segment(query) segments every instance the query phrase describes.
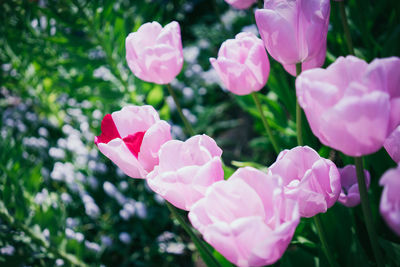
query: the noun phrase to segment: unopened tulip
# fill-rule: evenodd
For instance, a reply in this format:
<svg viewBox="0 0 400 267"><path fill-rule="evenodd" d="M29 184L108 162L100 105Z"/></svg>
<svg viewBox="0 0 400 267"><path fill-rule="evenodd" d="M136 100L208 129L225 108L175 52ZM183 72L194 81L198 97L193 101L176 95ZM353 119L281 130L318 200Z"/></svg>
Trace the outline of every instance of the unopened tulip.
<svg viewBox="0 0 400 267"><path fill-rule="evenodd" d="M269 61L262 41L253 34L248 32L243 32L236 35L235 39L226 40L222 45L219 51L217 59L213 58L210 58L210 62L215 69L226 88L233 93L240 95L245 95L263 88L267 81L270 69Z"/></svg>
<svg viewBox="0 0 400 267"><path fill-rule="evenodd" d="M326 52L326 44L330 10L330 0L265 0L264 5L264 9L257 10L255 14L256 22L261 36L270 55L276 60L281 63L290 74L296 75L296 63L302 63L302 70L304 70L322 66L325 60Z"/></svg>
<svg viewBox="0 0 400 267"><path fill-rule="evenodd" d="M176 140L169 141L162 146L159 152L159 164L147 177L147 181L150 188L172 204L180 209L189 210L194 203L203 197L208 187L215 182L224 179L224 175L221 158L222 151L217 145L213 139L206 135L197 135L184 142Z"/></svg>
<svg viewBox="0 0 400 267"><path fill-rule="evenodd" d="M167 122L160 120L157 111L151 106L128 106L119 111L105 115L101 124L102 131L100 136L95 137L95 143L101 152L110 159L127 175L133 178L145 178L148 173L153 170L154 166L158 164L158 152L162 144L171 139L170 126Z"/></svg>
<svg viewBox="0 0 400 267"><path fill-rule="evenodd" d="M302 147L298 146L290 150L285 150L280 153L276 161L268 169L268 173L279 176L283 179L284 191L286 196L291 199L298 201L300 212L301 217L311 217L319 213L326 212L337 200L341 190L340 175L336 166L332 161L320 157L317 152L311 148L306 146Z"/></svg>
<svg viewBox="0 0 400 267"><path fill-rule="evenodd" d="M396 57L381 59L375 59L372 63L368 64L364 61L353 56L347 56L346 58L340 57L326 69L314 69L303 72L296 80L296 89L299 104L304 110L313 133L317 136L322 143L351 156L360 156L376 152L383 146L385 140L400 122L400 59Z"/></svg>
<svg viewBox="0 0 400 267"><path fill-rule="evenodd" d="M384 146L386 150L391 157L395 162L400 163L400 126L398 126L390 135L385 141L384 144Z"/></svg>
<svg viewBox="0 0 400 267"><path fill-rule="evenodd" d="M126 39L126 58L129 67L135 76L145 81L160 84L166 84L171 82L181 71L183 64L183 57L180 28L178 23L173 21L163 28L158 22L146 23L141 26L137 32L130 33Z"/></svg>
<svg viewBox="0 0 400 267"><path fill-rule="evenodd" d="M234 7L238 9L246 9L250 7L252 5L258 1L256 0L225 0L225 2L226 2Z"/></svg>
<svg viewBox="0 0 400 267"><path fill-rule="evenodd" d="M338 169L340 174L341 184L342 189L338 199L338 202L345 206L350 207L357 206L360 202L360 196L358 184L357 179L356 167L353 165L348 165L343 168ZM367 188L369 188L370 180L370 175L368 171L364 170L365 179Z"/></svg>
<svg viewBox="0 0 400 267"><path fill-rule="evenodd" d="M380 185L384 187L381 197L380 204L380 212L382 216L388 225L396 234L400 236L400 183L400 164L397 168L388 170L382 177L380 180Z"/></svg>
<svg viewBox="0 0 400 267"><path fill-rule="evenodd" d="M200 231L206 241L210 244L227 259L238 266L261 266L273 264L282 256L292 238L299 221L298 205L295 201L285 198L280 177L266 174L253 168L248 167L238 169L229 179L217 182L210 186L206 193L205 197L195 203L189 213L189 218L194 227Z"/></svg>

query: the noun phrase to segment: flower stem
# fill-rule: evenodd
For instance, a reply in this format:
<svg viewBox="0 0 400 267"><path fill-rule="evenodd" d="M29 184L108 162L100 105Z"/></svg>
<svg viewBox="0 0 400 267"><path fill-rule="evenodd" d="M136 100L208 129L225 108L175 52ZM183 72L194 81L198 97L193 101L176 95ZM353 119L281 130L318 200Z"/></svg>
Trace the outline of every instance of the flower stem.
<svg viewBox="0 0 400 267"><path fill-rule="evenodd" d="M215 258L212 253L199 237L195 234L191 228L185 221L179 212L178 209L167 201L166 202L167 206L171 212L172 215L177 219L179 223L189 236L195 245L199 252L203 260L206 264L207 266L212 267L217 266L221 266L220 264Z"/></svg>
<svg viewBox="0 0 400 267"><path fill-rule="evenodd" d="M183 113L179 102L177 97L172 88L170 84L167 84L167 88L169 93L173 99L180 117L181 117L182 120L186 128L186 129L191 136L193 136L195 135L195 131L193 129L191 125Z"/></svg>
<svg viewBox="0 0 400 267"><path fill-rule="evenodd" d="M264 6L264 1L262 0L258 0L257 4L258 8L262 9Z"/></svg>
<svg viewBox="0 0 400 267"><path fill-rule="evenodd" d="M383 260L378 243L378 240L373 223L371 210L369 202L366 184L365 180L363 164L362 157L354 157L356 169L358 185L360 194L362 208L365 222L370 242L373 252L374 256L379 267L384 266Z"/></svg>
<svg viewBox="0 0 400 267"><path fill-rule="evenodd" d="M315 225L317 229L318 234L321 241L323 250L326 256L331 267L333 267L337 266L328 244L325 232L323 228L319 213L313 217Z"/></svg>
<svg viewBox="0 0 400 267"><path fill-rule="evenodd" d="M255 103L262 120L262 122L271 142L274 149L277 154L279 154L280 150L280 148L273 134L269 124L262 109L262 107L260 103L260 101L256 92L252 92L251 94Z"/></svg>
<svg viewBox="0 0 400 267"><path fill-rule="evenodd" d="M296 120L297 138L297 142L299 146L303 146L304 144L303 138L302 135L302 125L301 127L302 122L301 117L301 112L302 114L301 108L297 100L296 105Z"/></svg>
<svg viewBox="0 0 400 267"><path fill-rule="evenodd" d="M339 10L343 28L345 37L345 39L349 52L351 55L355 55L352 40L350 33L348 22L345 10L344 1L340 1L338 2L339 6Z"/></svg>
<svg viewBox="0 0 400 267"><path fill-rule="evenodd" d="M301 115L302 117L302 111L297 98L296 99L296 124L297 138L297 142L299 146L303 146L304 144L302 130L302 120ZM303 63L297 63L296 66L296 78L301 72L301 64Z"/></svg>
<svg viewBox="0 0 400 267"><path fill-rule="evenodd" d="M335 261L328 244L326 235L322 225L321 218L320 220L319 214L318 214L313 217L315 225L316 226L319 237L322 244L322 247L325 254L331 267L335 267L337 266ZM297 141L299 146L303 146L304 144L302 132L302 111L297 98L296 103L296 123L297 137ZM299 76L302 70L302 64L301 62L296 64L296 76Z"/></svg>

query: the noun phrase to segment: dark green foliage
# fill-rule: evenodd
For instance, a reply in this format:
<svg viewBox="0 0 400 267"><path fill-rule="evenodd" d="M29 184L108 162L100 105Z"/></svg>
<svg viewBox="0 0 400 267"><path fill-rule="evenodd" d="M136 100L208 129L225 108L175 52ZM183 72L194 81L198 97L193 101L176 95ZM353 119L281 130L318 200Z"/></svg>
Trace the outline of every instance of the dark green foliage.
<svg viewBox="0 0 400 267"><path fill-rule="evenodd" d="M145 22L158 21L164 25L172 20L177 20L181 26L186 58L184 68L173 86L196 131L212 136L223 149L226 178L239 166L266 167L274 161L276 156L266 135L259 116L250 96L235 96L222 90L210 72L209 57L216 57L220 44L254 23L253 10L235 11L222 0L131 0L101 1L9 0L0 2L0 266L54 266L58 265L153 266L192 266L199 261L187 235L175 224L163 203L147 189L144 181L131 179L120 173L111 162L99 153L93 142L94 136L100 134L100 123L103 116L128 104L151 104L160 112L160 116L174 125L174 135L181 139L187 138L177 113L169 103L166 88L141 81L131 74L125 61L125 37ZM400 56L400 4L396 1L351 0L346 2L356 55L370 62L374 57ZM337 204L321 217L336 258L341 266L366 266L371 263L372 257L360 208L347 209ZM287 74L279 64L271 59L271 72L267 86L261 92L266 114L283 147L290 148L296 145L294 78ZM394 266L399 262L400 242L380 218L378 208L381 190L378 181L383 172L394 164L383 149L364 160L372 176L370 195L375 222L388 263ZM302 219L291 245L277 266L326 266L326 262L312 220ZM336 2L332 1L331 18L326 66L339 56L348 54ZM308 128L306 132L306 142L326 157L330 157L330 149L321 145ZM333 158L339 166L352 163L351 159L341 154ZM134 208L135 214L127 215Z"/></svg>

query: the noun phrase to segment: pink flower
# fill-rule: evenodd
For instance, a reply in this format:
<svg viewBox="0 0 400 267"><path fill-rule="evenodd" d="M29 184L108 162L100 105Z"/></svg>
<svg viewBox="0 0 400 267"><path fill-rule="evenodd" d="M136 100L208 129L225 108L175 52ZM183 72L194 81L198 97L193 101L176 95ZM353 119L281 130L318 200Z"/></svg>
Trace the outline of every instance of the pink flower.
<svg viewBox="0 0 400 267"><path fill-rule="evenodd" d="M267 81L270 69L269 61L262 40L258 38L253 34L248 32L243 32L236 35L235 39L226 40L221 47L218 54L218 59L210 58L210 61L212 65L216 70L220 78L229 91L238 95L244 95L249 94L254 91L258 91L264 87Z"/></svg>
<svg viewBox="0 0 400 267"><path fill-rule="evenodd" d="M384 144L384 146L386 150L391 157L395 162L400 163L400 126L398 126L390 135L385 141Z"/></svg>
<svg viewBox="0 0 400 267"><path fill-rule="evenodd" d="M234 7L238 9L246 9L250 7L253 4L257 2L257 0L225 0L225 2L226 2Z"/></svg>
<svg viewBox="0 0 400 267"><path fill-rule="evenodd" d="M391 169L384 173L384 174L380 180L380 185L384 187L381 197L380 204L380 212L382 216L388 225L396 234L400 236L400 193L399 195L400 187L400 164L396 169Z"/></svg>
<svg viewBox="0 0 400 267"><path fill-rule="evenodd" d="M296 80L296 87L299 104L304 110L312 130L322 143L351 156L360 156L373 153L380 149L388 136L400 122L400 59L396 57L381 59L376 59L369 65L364 61L353 56L347 56L346 58L340 57L326 69L314 69L303 72Z"/></svg>
<svg viewBox="0 0 400 267"><path fill-rule="evenodd" d="M330 0L265 0L264 9L257 10L255 14L257 25L261 36L270 55L276 60L281 63L290 74L296 75L296 63L302 62L302 70L318 67L322 66L325 60L326 52L326 41L329 22L330 4Z"/></svg>
<svg viewBox="0 0 400 267"><path fill-rule="evenodd" d="M360 202L360 196L359 189L357 181L356 167L353 165L348 165L343 168L338 169L340 174L341 184L342 189L338 199L338 202L347 207L352 207L357 206ZM364 170L365 179L367 187L369 189L370 181L370 175L368 171Z"/></svg>
<svg viewBox="0 0 400 267"><path fill-rule="evenodd" d="M147 180L149 187L172 204L181 209L188 210L198 200L203 197L208 187L215 182L224 179L224 175L221 158L222 151L217 145L213 139L206 135L196 135L184 142L175 140L169 141L162 146L159 152L159 165L147 176Z"/></svg>
<svg viewBox="0 0 400 267"><path fill-rule="evenodd" d="M100 136L95 137L95 143L101 152L115 163L124 173L133 178L145 178L148 172L152 171L154 166L158 164L158 152L162 144L171 139L170 126L167 122L160 120L157 111L151 106L128 106L119 111L105 115L101 124L102 131Z"/></svg>
<svg viewBox="0 0 400 267"><path fill-rule="evenodd" d="M297 200L299 204L300 214L303 217L311 217L319 213L325 212L335 203L339 196L341 188L340 180L340 176L337 168L333 162L327 159L320 157L317 152L307 146L302 147L298 146L290 150L285 150L280 153L275 163L270 166L268 170L269 174L280 176L283 180L284 190L286 196L291 199Z"/></svg>
<svg viewBox="0 0 400 267"><path fill-rule="evenodd" d="M239 266L260 266L272 264L280 258L286 249L292 238L299 221L298 207L295 201L285 199L280 177L269 175L253 168L247 167L238 169L229 179L217 182L210 186L204 198L195 203L189 213L189 218L194 227L201 232L205 240L230 261Z"/></svg>
<svg viewBox="0 0 400 267"><path fill-rule="evenodd" d="M168 84L178 75L182 68L183 62L183 58L180 28L178 23L174 21L163 27L157 22L146 23L141 26L137 32L130 33L126 39L126 59L131 70L135 76L145 81L160 84Z"/></svg>

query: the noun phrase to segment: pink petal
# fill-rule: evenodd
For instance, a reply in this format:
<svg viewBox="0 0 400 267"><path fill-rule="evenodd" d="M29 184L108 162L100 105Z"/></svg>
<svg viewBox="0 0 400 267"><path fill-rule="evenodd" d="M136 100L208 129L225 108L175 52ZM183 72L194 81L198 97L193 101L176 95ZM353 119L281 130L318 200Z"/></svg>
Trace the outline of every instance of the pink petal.
<svg viewBox="0 0 400 267"><path fill-rule="evenodd" d="M400 187L400 168L398 165L397 168L391 169L384 173L384 174L380 180L380 185L385 187L381 196L380 205L380 212L385 221L390 228L400 237L400 197L399 193Z"/></svg>
<svg viewBox="0 0 400 267"><path fill-rule="evenodd" d="M327 110L321 117L321 125L319 131L315 135L320 136L321 141L325 144L339 150L348 155L353 156L359 156L369 154L375 152L382 147L387 135L390 108L388 95L377 91L360 97L350 97L344 98L335 105L334 108ZM332 124L333 121L337 123Z"/></svg>
<svg viewBox="0 0 400 267"><path fill-rule="evenodd" d="M138 132L142 132L147 131L149 127L157 121L159 121L159 117L157 111L151 106L148 105L144 106L128 106L123 108L119 111L113 112L111 116L121 137L124 138L129 135Z"/></svg>
<svg viewBox="0 0 400 267"><path fill-rule="evenodd" d="M144 135L142 140L141 149L138 155L139 162L141 162L144 169L149 172L153 170L154 166L156 166L159 162L158 153L162 145L166 143L172 139L170 130L171 126L165 121L157 121L148 129Z"/></svg>
<svg viewBox="0 0 400 267"><path fill-rule="evenodd" d="M282 15L275 11L267 9L258 9L255 13L256 22L261 36L270 55L276 60L283 64L294 64L301 61L300 55L298 53L298 44L295 38L296 35L294 27L295 25L291 24L292 14L285 18Z"/></svg>
<svg viewBox="0 0 400 267"><path fill-rule="evenodd" d="M400 163L400 126L398 126L385 141L384 146L386 150L394 161Z"/></svg>
<svg viewBox="0 0 400 267"><path fill-rule="evenodd" d="M135 156L131 153L129 149L121 139L117 138L112 140L106 144L104 143L98 143L98 147L101 152L111 160L127 175L133 178L145 178L147 173L140 164Z"/></svg>

